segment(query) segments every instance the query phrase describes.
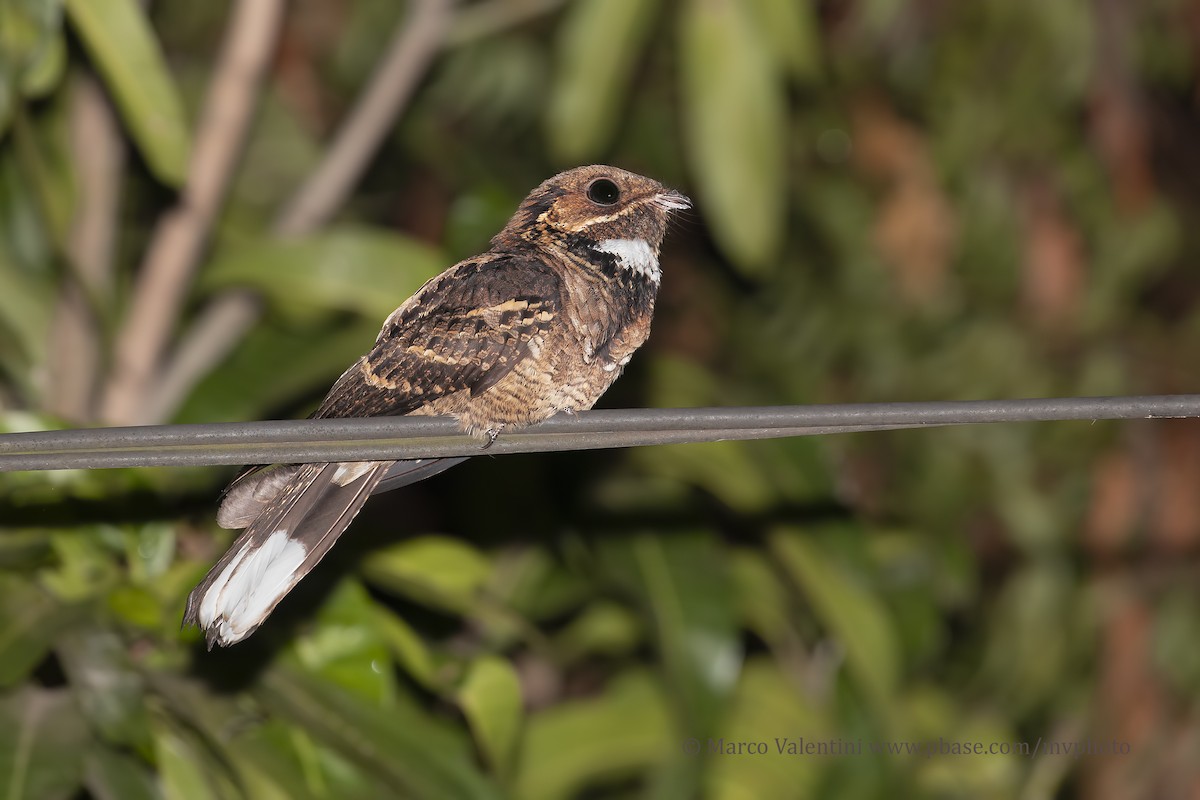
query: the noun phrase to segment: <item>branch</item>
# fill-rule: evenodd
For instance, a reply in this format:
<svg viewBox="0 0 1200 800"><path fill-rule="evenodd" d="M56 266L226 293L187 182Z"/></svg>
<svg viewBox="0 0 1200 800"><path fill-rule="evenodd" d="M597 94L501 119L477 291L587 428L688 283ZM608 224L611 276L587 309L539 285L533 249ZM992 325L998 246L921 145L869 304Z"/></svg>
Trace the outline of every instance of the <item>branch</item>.
<svg viewBox="0 0 1200 800"><path fill-rule="evenodd" d="M94 402L101 360L102 322L95 311L111 294L113 282L113 260L125 151L112 108L94 77L80 73L72 89L70 119L70 145L79 191L67 245L70 268L57 303L50 341L46 406L51 412L73 421L88 422L95 418Z"/></svg>
<svg viewBox="0 0 1200 800"><path fill-rule="evenodd" d="M566 0L488 0L463 9L456 17L453 29L449 32L446 43L448 47L458 47L495 34L543 15L548 14L564 4Z"/></svg>
<svg viewBox="0 0 1200 800"><path fill-rule="evenodd" d="M276 219L275 232L283 236L302 236L321 226L336 212L360 177L382 141L404 109L418 83L442 45L451 19L451 0L418 0L411 14L399 28L376 71L320 163ZM157 382L159 387L146 418L155 421L170 418L194 386L240 342L260 317L261 304L257 293L247 290L230 290L214 300L192 325Z"/></svg>
<svg viewBox="0 0 1200 800"><path fill-rule="evenodd" d="M535 426L503 433L486 451L451 418L414 416L155 426L8 434L0 437L0 471L45 469L225 465L432 458L609 448L725 440L744 440L919 427L1006 422L1200 417L1200 395L897 403L690 409L607 410L557 416Z"/></svg>
<svg viewBox="0 0 1200 800"><path fill-rule="evenodd" d="M198 382L227 357L257 321L261 312L262 302L257 293L247 289L236 289L224 293L200 311L158 379L156 391L146 401L145 418L148 423L157 423L172 417Z"/></svg>
<svg viewBox="0 0 1200 800"><path fill-rule="evenodd" d="M292 202L285 207L274 226L282 236L297 236L314 230L326 221L342 205L411 96L418 82L441 47L451 16L451 0L417 0L410 16L394 38L366 89L341 127L323 160L298 190Z"/></svg>
<svg viewBox="0 0 1200 800"><path fill-rule="evenodd" d="M239 0L234 8L201 117L185 186L178 206L162 218L150 242L139 272L131 308L116 341L113 369L102 408L103 418L122 423L136 423L146 420L144 403L180 312L197 261L222 202L257 105L259 83L270 62L283 13L284 0Z"/></svg>

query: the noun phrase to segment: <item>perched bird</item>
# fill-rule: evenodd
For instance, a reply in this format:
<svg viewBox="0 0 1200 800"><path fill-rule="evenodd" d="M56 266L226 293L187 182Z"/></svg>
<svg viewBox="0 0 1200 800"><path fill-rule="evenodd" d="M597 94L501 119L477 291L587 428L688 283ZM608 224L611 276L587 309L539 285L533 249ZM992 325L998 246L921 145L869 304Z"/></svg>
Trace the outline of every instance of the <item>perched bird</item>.
<svg viewBox="0 0 1200 800"><path fill-rule="evenodd" d="M689 199L651 179L608 166L586 166L555 175L533 190L484 254L459 262L429 281L387 318L373 347L337 380L313 417L326 418L396 415L451 415L468 431L491 441L505 429L538 422L558 413L590 409L647 338L660 279L659 250L672 213L690 207ZM227 487L216 519L222 527L246 529L189 596L184 621L204 628L209 647L237 643L258 628L287 593L321 560L373 492L424 479L463 460L457 458L248 467Z"/></svg>

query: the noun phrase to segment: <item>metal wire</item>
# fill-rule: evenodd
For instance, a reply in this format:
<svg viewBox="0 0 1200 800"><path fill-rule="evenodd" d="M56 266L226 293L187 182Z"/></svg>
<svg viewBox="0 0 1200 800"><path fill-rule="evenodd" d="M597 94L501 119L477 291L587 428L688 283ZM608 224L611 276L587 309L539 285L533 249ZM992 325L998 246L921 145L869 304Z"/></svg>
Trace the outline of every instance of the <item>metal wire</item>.
<svg viewBox="0 0 1200 800"><path fill-rule="evenodd" d="M1144 396L719 408L605 410L558 416L535 426L504 432L484 451L480 440L464 435L453 419L430 417L387 417L327 420L301 420L64 430L0 435L0 471L157 466L185 466L407 459L612 448L681 443L775 438L920 427L1007 422L1200 417L1200 395Z"/></svg>

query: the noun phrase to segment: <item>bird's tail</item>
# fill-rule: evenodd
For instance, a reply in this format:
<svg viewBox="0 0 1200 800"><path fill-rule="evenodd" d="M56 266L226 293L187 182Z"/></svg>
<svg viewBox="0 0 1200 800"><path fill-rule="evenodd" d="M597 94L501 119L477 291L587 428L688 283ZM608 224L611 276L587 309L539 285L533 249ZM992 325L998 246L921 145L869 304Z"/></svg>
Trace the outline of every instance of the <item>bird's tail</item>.
<svg viewBox="0 0 1200 800"><path fill-rule="evenodd" d="M350 523L396 461L310 464L290 467L278 491L261 504L258 514L189 596L183 622L204 628L209 648L216 644L227 646L245 638L263 623L280 601L318 563Z"/></svg>
<svg viewBox="0 0 1200 800"><path fill-rule="evenodd" d="M246 528L254 522L309 465L290 464L246 467L224 490L217 517L218 524L225 528L236 529ZM371 492L376 494L397 489L434 476L464 461L468 457L450 457L452 458L417 459L388 462L390 466Z"/></svg>
<svg viewBox="0 0 1200 800"><path fill-rule="evenodd" d="M373 491L374 494L391 491L434 476L469 459L469 457L449 457L445 458L405 460L393 462L385 475Z"/></svg>

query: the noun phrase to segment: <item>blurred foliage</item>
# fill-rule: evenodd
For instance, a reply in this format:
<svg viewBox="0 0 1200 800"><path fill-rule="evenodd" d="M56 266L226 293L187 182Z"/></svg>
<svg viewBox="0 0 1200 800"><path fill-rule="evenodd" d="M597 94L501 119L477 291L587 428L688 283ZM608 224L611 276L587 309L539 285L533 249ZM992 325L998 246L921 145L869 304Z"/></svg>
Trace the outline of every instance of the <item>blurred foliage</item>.
<svg viewBox="0 0 1200 800"><path fill-rule="evenodd" d="M1153 798L1195 794L1200 733L1200 425L1148 422L959 428L784 441L480 460L372 503L331 557L249 642L212 654L179 622L185 596L230 539L212 520L222 469L0 474L0 790L6 798L708 797ZM336 223L300 240L277 240L269 222L314 167L405 15L389 0L294 1L247 152L195 279L181 330L216 296L243 287L262 294L266 315L188 394L177 422L304 415L342 368L367 348L382 318L433 272L484 247L528 189L559 168L600 159L651 175L694 196L698 207L669 235L655 332L605 405L688 406L1195 391L1200 344L1200 4L1197 0L901 2L853 0L480 0L458 4L445 47ZM101 0L0 0L0 428L9 431L104 422L93 413L59 418L63 370L105 377L110 344L151 231L182 189L194 123L228 19L227 4ZM83 282L75 237L84 171L110 151L90 148L77 97L92 75L102 86L127 155L112 220L113 275ZM1041 743L1041 755L780 754L782 743ZM55 338L82 292L94 355ZM1111 748L1082 757L1046 754L1045 743L1069 740ZM765 744L767 753L716 752L710 742Z"/></svg>

